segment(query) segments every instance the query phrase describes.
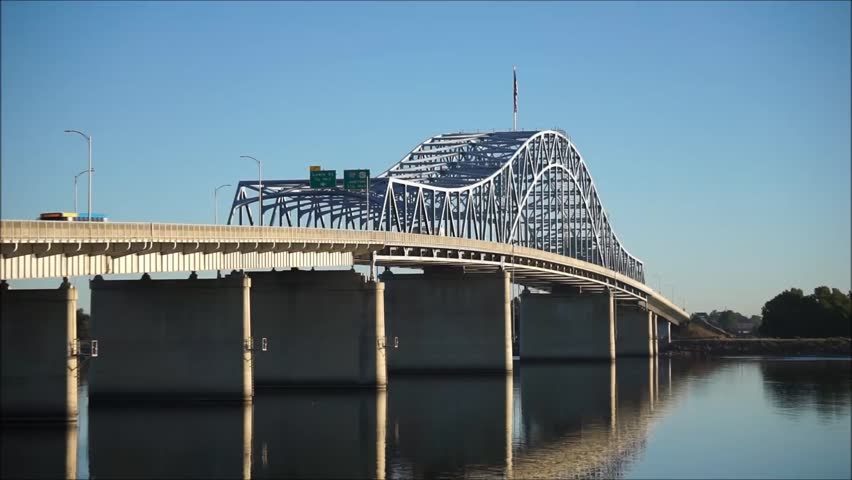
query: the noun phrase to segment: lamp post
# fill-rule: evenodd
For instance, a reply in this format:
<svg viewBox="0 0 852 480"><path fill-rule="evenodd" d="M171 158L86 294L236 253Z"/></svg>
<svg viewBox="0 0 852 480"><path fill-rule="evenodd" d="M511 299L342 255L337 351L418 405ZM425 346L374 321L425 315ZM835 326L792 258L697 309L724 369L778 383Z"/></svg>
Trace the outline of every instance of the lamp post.
<svg viewBox="0 0 852 480"><path fill-rule="evenodd" d="M246 158L254 160L258 165L258 194L259 198L258 203L258 226L262 226L262 170L261 161L251 156L245 155L241 155L240 158Z"/></svg>
<svg viewBox="0 0 852 480"><path fill-rule="evenodd" d="M217 196L218 190L222 188L232 186L229 184L224 184L214 188L214 224L218 224L218 209Z"/></svg>
<svg viewBox="0 0 852 480"><path fill-rule="evenodd" d="M88 146L88 196L87 221L92 222L92 175L93 171L92 166L92 137L84 133L77 130L65 130L64 133L77 133L87 140Z"/></svg>
<svg viewBox="0 0 852 480"><path fill-rule="evenodd" d="M79 213L78 206L78 177L83 174L89 172L89 170L85 170L75 175L74 176L74 211L75 213Z"/></svg>

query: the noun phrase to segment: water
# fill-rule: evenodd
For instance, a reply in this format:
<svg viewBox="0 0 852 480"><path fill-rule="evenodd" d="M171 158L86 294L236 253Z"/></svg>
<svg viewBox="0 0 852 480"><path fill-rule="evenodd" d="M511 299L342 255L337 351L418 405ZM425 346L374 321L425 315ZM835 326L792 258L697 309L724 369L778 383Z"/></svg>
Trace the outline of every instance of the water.
<svg viewBox="0 0 852 480"><path fill-rule="evenodd" d="M81 414L79 428L3 428L1 476L62 478L179 477L212 478L366 478L447 478L470 477L493 478L758 478L850 478L850 364L849 360L736 358L699 361L682 359L620 360L615 364L517 364L513 376L392 376L388 391L295 390L257 393L253 406L139 407L87 407L85 384L81 389Z"/></svg>

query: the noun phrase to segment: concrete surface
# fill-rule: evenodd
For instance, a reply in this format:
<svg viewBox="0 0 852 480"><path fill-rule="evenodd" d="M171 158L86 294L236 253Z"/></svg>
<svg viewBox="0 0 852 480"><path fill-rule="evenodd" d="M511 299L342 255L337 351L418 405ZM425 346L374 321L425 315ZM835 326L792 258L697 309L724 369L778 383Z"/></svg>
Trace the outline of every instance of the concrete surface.
<svg viewBox="0 0 852 480"><path fill-rule="evenodd" d="M111 398L147 401L154 398L200 400L229 400L250 401L253 393L252 378L252 352L247 348L251 337L249 291L251 280L238 272L220 279L154 280L147 279L106 281L99 277L91 281L92 298L92 336L99 341L99 357L92 359L89 374L89 395L92 402Z"/></svg>
<svg viewBox="0 0 852 480"><path fill-rule="evenodd" d="M2 383L0 390L0 411L3 421L45 421L76 422L78 413L77 387L78 383L78 372L76 316L78 292L69 283L63 282L59 289L18 290L10 289L5 285L0 288L0 364Z"/></svg>
<svg viewBox="0 0 852 480"><path fill-rule="evenodd" d="M459 269L448 270L428 270L422 274L394 274L387 272L381 276L386 285L385 296L385 311L388 342L388 368L389 372L475 371L510 372L512 368L510 291L508 272L480 274L464 273Z"/></svg>
<svg viewBox="0 0 852 480"><path fill-rule="evenodd" d="M385 350L384 297L384 283L365 282L363 276L353 271L306 271L250 272L252 283L251 295L252 327L256 345L254 371L255 384L259 386L304 385L349 386L385 386L387 382ZM259 350L263 338L267 338L267 352Z"/></svg>
<svg viewBox="0 0 852 480"><path fill-rule="evenodd" d="M616 356L642 356L647 357L653 355L654 349L651 336L652 332L653 312L632 306L619 305L617 309L616 338Z"/></svg>
<svg viewBox="0 0 852 480"><path fill-rule="evenodd" d="M521 361L532 360L613 360L615 356L615 331L614 327L615 303L611 294L533 293L526 291L521 295L521 308L519 356Z"/></svg>

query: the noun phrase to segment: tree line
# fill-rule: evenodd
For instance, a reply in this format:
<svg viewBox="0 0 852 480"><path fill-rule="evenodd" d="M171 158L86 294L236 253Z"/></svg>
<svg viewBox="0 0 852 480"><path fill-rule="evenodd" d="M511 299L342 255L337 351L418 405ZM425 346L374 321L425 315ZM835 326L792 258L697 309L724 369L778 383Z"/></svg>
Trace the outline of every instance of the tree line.
<svg viewBox="0 0 852 480"><path fill-rule="evenodd" d="M91 319L90 315L85 312L82 308L78 308L76 312L77 335L80 340L91 340Z"/></svg>
<svg viewBox="0 0 852 480"><path fill-rule="evenodd" d="M726 309L727 310L719 311L714 310L703 319L710 323L724 329L729 332L736 333L742 328L750 330L756 329L762 320L760 316L753 315L748 317L738 312Z"/></svg>
<svg viewBox="0 0 852 480"><path fill-rule="evenodd" d="M840 289L821 286L814 289L814 294L805 295L801 289L793 288L784 291L765 303L762 309L762 323L758 329L761 336L788 338L797 337L821 338L828 337L850 337L852 309L852 290L845 295Z"/></svg>

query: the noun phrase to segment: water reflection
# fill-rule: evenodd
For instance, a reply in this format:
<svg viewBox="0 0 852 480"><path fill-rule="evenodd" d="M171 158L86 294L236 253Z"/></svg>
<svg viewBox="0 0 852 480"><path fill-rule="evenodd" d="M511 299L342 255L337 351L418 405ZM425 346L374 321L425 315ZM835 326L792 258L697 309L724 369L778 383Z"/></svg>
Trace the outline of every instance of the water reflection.
<svg viewBox="0 0 852 480"><path fill-rule="evenodd" d="M580 363L571 365L557 364L524 365L517 373L520 384L520 406L521 416L516 436L520 445L526 448L534 448L582 431L607 431L616 418L615 364ZM645 381L649 377L645 371Z"/></svg>
<svg viewBox="0 0 852 480"><path fill-rule="evenodd" d="M764 381L763 385L773 406L784 412L796 415L809 410L816 411L822 419L828 420L848 413L850 398L850 361L834 360L802 361L792 360L763 360L760 365Z"/></svg>
<svg viewBox="0 0 852 480"><path fill-rule="evenodd" d="M78 427L73 424L63 425L44 426L4 425L0 437L0 478L72 479L77 478Z"/></svg>
<svg viewBox="0 0 852 480"><path fill-rule="evenodd" d="M260 392L255 399L254 450L253 473L254 478L385 478L385 444L387 391L357 390L287 390L279 392Z"/></svg>
<svg viewBox="0 0 852 480"><path fill-rule="evenodd" d="M388 477L415 477L498 476L503 476L510 471L512 462L511 439L512 399L512 379L511 375L457 376L402 376L396 375L389 386L388 415L388 448L390 460Z"/></svg>
<svg viewBox="0 0 852 480"><path fill-rule="evenodd" d="M630 475L659 476L676 471L710 475L719 469L713 465L694 472L702 457L701 448L677 470L669 453L694 440L693 431L707 431L741 411L775 411L760 431L784 439L786 425L773 417L797 415L793 428L801 427L805 412L817 412L824 426L809 422L813 438L843 446L838 436L849 430L850 362L848 361L620 359L615 363L516 364L514 375L393 376L387 390L304 390L258 391L253 405L156 407L152 406L88 407L83 388L79 427L3 427L1 477L60 478L91 478L433 478L467 477L516 478L610 478ZM656 451L649 448L649 433L658 420L677 417L679 437L654 436ZM755 466L743 459L731 471L747 472ZM838 453L824 463L837 466ZM695 412L714 412L707 418Z"/></svg>
<svg viewBox="0 0 852 480"><path fill-rule="evenodd" d="M89 441L90 469L92 478L168 478L183 477L206 478L248 478L250 473L252 405L202 405L113 407L105 406L89 407Z"/></svg>
<svg viewBox="0 0 852 480"><path fill-rule="evenodd" d="M656 360L640 359L627 359L612 363L523 365L517 372L520 382L520 388L517 393L516 417L514 478L546 477L553 478L610 478L622 475L628 460L643 448L653 409L659 406L658 377L659 366Z"/></svg>

